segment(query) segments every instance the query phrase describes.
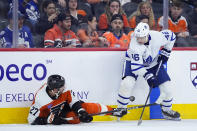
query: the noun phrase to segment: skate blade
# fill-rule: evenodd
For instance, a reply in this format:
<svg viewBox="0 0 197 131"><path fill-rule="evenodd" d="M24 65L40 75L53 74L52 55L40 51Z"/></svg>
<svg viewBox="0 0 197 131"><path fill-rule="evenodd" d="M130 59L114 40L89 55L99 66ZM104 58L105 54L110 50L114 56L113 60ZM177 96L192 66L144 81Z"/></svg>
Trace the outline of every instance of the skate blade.
<svg viewBox="0 0 197 131"><path fill-rule="evenodd" d="M117 117L117 122L120 122L120 117Z"/></svg>
<svg viewBox="0 0 197 131"><path fill-rule="evenodd" d="M181 121L181 118L180 117L178 118L164 117L164 119L174 121Z"/></svg>

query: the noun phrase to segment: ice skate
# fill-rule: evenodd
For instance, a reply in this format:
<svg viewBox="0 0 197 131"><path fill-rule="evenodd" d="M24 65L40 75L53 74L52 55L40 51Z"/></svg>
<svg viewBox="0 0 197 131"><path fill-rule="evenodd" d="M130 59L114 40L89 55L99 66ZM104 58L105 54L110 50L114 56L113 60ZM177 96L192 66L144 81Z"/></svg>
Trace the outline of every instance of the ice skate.
<svg viewBox="0 0 197 131"><path fill-rule="evenodd" d="M164 119L169 120L180 121L181 120L180 115L181 114L176 111L170 110L162 110L162 114L164 118Z"/></svg>
<svg viewBox="0 0 197 131"><path fill-rule="evenodd" d="M111 114L114 116L121 117L122 117L127 114L127 108L117 108L113 109L118 111Z"/></svg>

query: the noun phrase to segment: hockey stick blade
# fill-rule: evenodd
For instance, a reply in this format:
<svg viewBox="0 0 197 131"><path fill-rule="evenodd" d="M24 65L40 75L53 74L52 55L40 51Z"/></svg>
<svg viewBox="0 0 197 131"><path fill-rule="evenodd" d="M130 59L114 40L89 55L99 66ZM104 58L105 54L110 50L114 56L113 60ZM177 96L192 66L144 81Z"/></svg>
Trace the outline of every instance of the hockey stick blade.
<svg viewBox="0 0 197 131"><path fill-rule="evenodd" d="M141 118L138 122L137 126L138 124L138 126L141 125L142 121L142 120Z"/></svg>
<svg viewBox="0 0 197 131"><path fill-rule="evenodd" d="M152 87L151 87L148 95L145 103L143 109L139 120L138 121L138 125L137 123L138 126L141 125L142 121L142 118L146 105L149 105L147 104L148 100L149 96L150 98L150 92L151 94Z"/></svg>

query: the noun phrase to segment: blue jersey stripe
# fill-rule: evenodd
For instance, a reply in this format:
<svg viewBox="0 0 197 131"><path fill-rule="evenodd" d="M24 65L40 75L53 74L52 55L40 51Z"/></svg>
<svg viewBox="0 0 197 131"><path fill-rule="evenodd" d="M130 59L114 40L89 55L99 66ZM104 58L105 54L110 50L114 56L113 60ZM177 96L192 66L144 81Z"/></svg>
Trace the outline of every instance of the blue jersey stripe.
<svg viewBox="0 0 197 131"><path fill-rule="evenodd" d="M129 99L129 97L125 97L119 94L118 95L119 97L125 99Z"/></svg>
<svg viewBox="0 0 197 131"><path fill-rule="evenodd" d="M122 105L127 105L129 103L124 103L119 101L119 100L116 101Z"/></svg>

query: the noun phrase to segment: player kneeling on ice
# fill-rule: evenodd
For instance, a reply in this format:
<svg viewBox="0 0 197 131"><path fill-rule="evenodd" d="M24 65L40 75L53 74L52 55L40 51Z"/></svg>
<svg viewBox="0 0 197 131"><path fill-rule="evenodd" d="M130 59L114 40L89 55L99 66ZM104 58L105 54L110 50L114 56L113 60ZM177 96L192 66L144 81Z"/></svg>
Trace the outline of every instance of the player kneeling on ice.
<svg viewBox="0 0 197 131"><path fill-rule="evenodd" d="M93 118L90 114L103 112L104 111L109 111L113 110L111 107L103 105L96 103L87 103L74 99L76 98L72 96L72 94L70 90L65 91L65 80L62 76L58 75L50 75L48 79L46 84L45 84L39 89L35 95L34 101L33 102L30 108L28 119L29 124L35 125L56 124L54 125L65 124L77 124L81 122L90 122L94 119Z"/></svg>
<svg viewBox="0 0 197 131"><path fill-rule="evenodd" d="M161 105L162 113L164 118L170 120L180 120L180 115L178 112L171 110L173 98L171 91L170 78L163 66L164 63L166 63L169 57L175 41L176 37L174 33L169 30L164 30L160 32L156 31L149 30L148 24L140 22L137 26L134 31L131 37L130 46L126 53L125 61L124 66L124 70L120 88L118 94L117 102L119 107L121 111L113 114L120 117L128 113L126 108L133 88L138 77L144 77L150 87L150 88L159 87L160 91L160 95L156 102L156 103ZM160 68L156 77L156 72L159 66ZM161 67L159 64L161 61L162 63ZM158 54L159 52L160 50L160 54Z"/></svg>

